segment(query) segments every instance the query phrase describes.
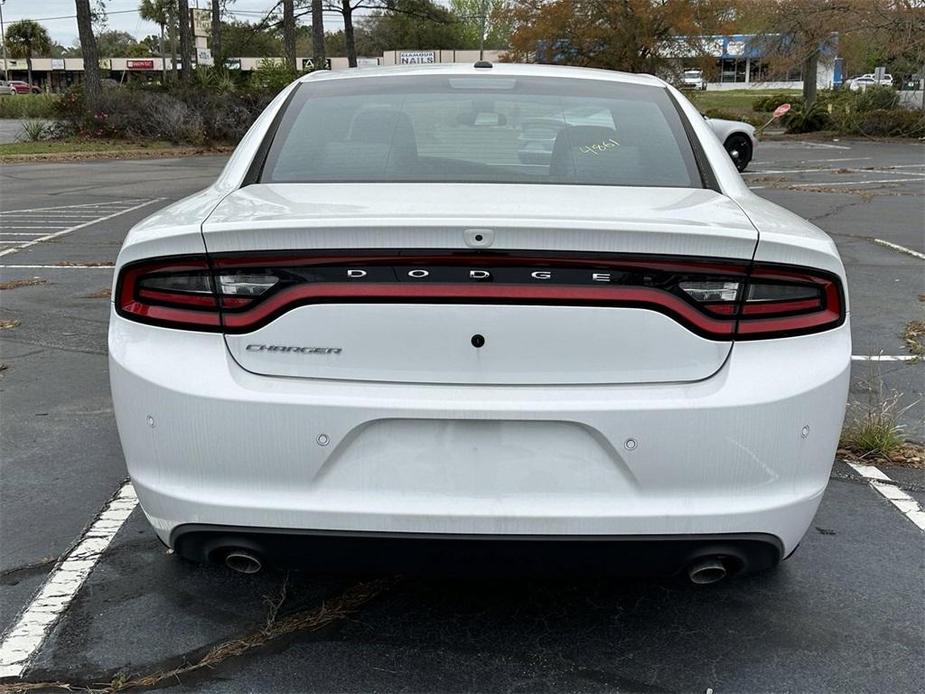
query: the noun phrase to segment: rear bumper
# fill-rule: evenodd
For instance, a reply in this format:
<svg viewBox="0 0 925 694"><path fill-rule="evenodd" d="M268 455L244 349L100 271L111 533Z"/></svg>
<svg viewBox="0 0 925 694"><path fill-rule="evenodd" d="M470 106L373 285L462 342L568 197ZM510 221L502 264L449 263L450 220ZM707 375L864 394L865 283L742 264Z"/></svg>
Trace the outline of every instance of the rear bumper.
<svg viewBox="0 0 925 694"><path fill-rule="evenodd" d="M759 571L773 567L782 559L782 544L774 536L757 534L630 536L493 536L392 533L355 533L224 527L192 524L176 527L169 540L180 556L198 562L221 562L230 550L245 551L276 566L328 572L387 572L394 571L449 575L481 575L487 570L492 576L555 575L675 575L702 559L720 557L729 574Z"/></svg>
<svg viewBox="0 0 925 694"><path fill-rule="evenodd" d="M221 335L175 331L132 323L113 314L110 329L110 367L115 410L128 468L145 513L163 541L173 543L177 527L192 524L262 529L495 536L678 536L756 533L777 537L786 556L794 549L810 523L826 486L843 418L850 367L850 326L810 336L736 344L724 367L713 377L696 383L611 386L453 386L371 383L264 377L245 372L229 356Z"/></svg>

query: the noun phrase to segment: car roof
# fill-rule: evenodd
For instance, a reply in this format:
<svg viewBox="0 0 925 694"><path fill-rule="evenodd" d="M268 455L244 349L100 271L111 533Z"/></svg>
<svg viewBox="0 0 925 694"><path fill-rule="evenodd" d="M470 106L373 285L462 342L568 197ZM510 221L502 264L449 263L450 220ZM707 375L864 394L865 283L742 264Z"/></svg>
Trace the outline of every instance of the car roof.
<svg viewBox="0 0 925 694"><path fill-rule="evenodd" d="M663 87L666 83L653 75L621 72L598 69L566 66L507 63L493 63L491 68L477 67L472 63L442 63L437 64L355 68L341 71L316 71L300 78L300 82L309 82L357 78L431 75L476 75L542 77L601 80L614 82Z"/></svg>

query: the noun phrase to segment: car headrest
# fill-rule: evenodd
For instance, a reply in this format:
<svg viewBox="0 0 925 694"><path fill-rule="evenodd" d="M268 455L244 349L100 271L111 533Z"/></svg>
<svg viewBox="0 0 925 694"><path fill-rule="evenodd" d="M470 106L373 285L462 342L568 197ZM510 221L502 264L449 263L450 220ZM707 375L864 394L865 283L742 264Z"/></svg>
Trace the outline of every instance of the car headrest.
<svg viewBox="0 0 925 694"><path fill-rule="evenodd" d="M620 142L615 129L603 126L590 126L566 126L559 131L553 147L550 166L550 177L572 180L578 182L589 181L605 183L621 177L621 160L626 149Z"/></svg>

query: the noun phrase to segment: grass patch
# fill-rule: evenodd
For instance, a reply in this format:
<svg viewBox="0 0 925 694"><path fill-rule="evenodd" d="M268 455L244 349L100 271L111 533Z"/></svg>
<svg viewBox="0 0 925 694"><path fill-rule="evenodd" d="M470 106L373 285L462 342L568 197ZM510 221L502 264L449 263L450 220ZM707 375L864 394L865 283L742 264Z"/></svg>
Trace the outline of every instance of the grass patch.
<svg viewBox="0 0 925 694"><path fill-rule="evenodd" d="M839 447L852 456L864 460L874 460L901 461L901 454L907 445L903 433L903 427L899 422L901 416L916 403L902 406L900 402L903 394L898 391L886 389L879 372L872 364L871 371L867 381L860 384L868 390L865 401L849 403L845 426L842 431Z"/></svg>
<svg viewBox="0 0 925 694"><path fill-rule="evenodd" d="M111 288L105 288L84 296L83 298L90 299L107 299L111 298Z"/></svg>
<svg viewBox="0 0 925 694"><path fill-rule="evenodd" d="M179 145L164 141L141 141L102 139L98 140L76 139L54 139L31 142L19 142L0 145L0 162L12 163L19 162L62 161L94 159L123 159L180 156L190 156L204 154L227 154L234 150L230 145Z"/></svg>
<svg viewBox="0 0 925 694"><path fill-rule="evenodd" d="M0 144L0 156L73 153L94 152L105 152L130 149L168 149L176 146L168 142L129 142L113 140L45 140L43 141L34 141Z"/></svg>
<svg viewBox="0 0 925 694"><path fill-rule="evenodd" d="M60 100L60 96L51 94L25 94L12 96L5 95L0 98L0 118L13 118L17 119L30 118L39 118L50 119L55 117L57 104Z"/></svg>
<svg viewBox="0 0 925 694"><path fill-rule="evenodd" d="M800 95L800 90L783 90L779 89L759 90L741 90L684 92L686 95L700 111L713 110L719 110L740 113L744 115L754 115L753 104L759 97L792 92L795 97Z"/></svg>
<svg viewBox="0 0 925 694"><path fill-rule="evenodd" d="M909 352L920 360L925 358L925 321L918 320L907 323L904 329L903 336L903 341Z"/></svg>
<svg viewBox="0 0 925 694"><path fill-rule="evenodd" d="M5 290L9 290L23 287L43 285L48 283L46 279L36 277L29 279L22 279L0 282L0 291Z"/></svg>

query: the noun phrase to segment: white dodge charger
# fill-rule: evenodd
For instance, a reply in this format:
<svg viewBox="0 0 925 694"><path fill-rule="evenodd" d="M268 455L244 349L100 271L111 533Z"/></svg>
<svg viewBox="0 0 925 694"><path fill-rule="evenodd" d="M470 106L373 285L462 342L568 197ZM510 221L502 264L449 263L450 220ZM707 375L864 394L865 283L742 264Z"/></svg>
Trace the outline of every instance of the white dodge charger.
<svg viewBox="0 0 925 694"><path fill-rule="evenodd" d="M128 469L146 515L162 541L186 558L224 562L241 572L292 561L320 567L346 558L361 565L400 549L437 548L461 559L488 548L515 562L534 553L616 561L619 570L678 574L698 583L773 566L795 550L815 514L829 477L849 387L850 339L844 269L832 241L815 226L751 193L700 113L676 90L655 77L561 67L479 64L312 73L286 88L256 121L213 186L156 213L130 230L118 259L109 336L112 397ZM523 158L521 126L539 121L559 124L549 160Z"/></svg>

